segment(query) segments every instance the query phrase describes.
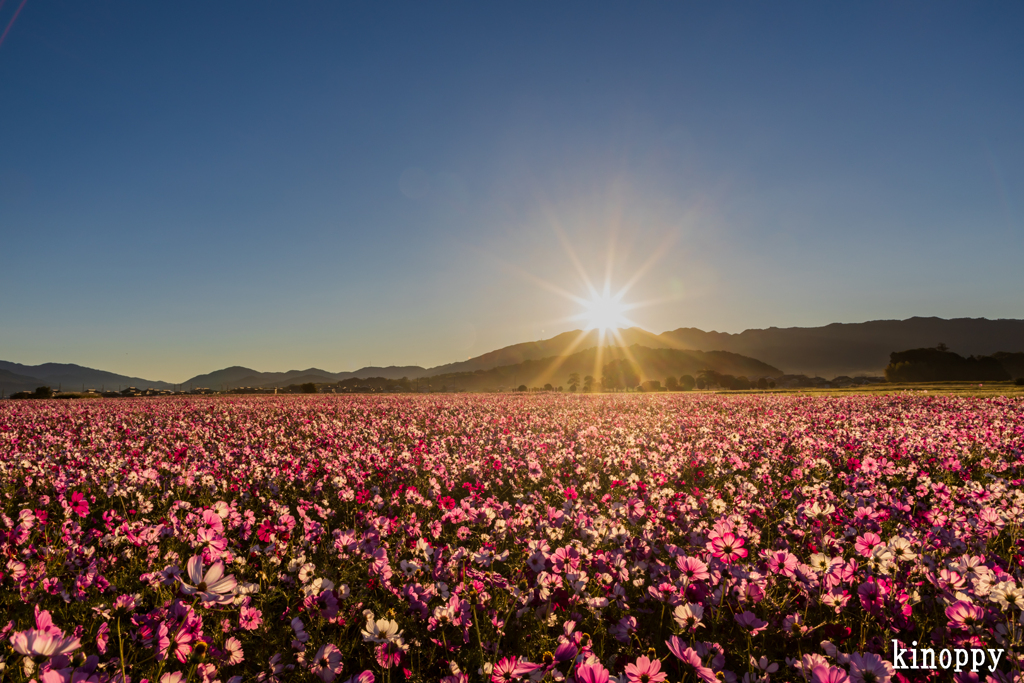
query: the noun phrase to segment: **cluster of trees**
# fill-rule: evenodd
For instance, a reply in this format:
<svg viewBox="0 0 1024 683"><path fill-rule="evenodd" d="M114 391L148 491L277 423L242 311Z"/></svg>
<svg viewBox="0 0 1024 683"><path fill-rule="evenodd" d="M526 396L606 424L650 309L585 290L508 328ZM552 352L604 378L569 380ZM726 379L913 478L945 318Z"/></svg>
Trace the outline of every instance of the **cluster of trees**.
<svg viewBox="0 0 1024 683"><path fill-rule="evenodd" d="M678 377L670 375L665 378L663 387L661 380L650 380L640 383L640 369L625 359L612 362L604 366L599 384L592 375L586 375L581 382L579 373L570 374L568 380L569 391L591 392L598 386L605 391L629 390L646 391L689 391L695 389L720 388L738 390L776 388L775 380L763 377L753 381L744 376L737 377L710 370L699 372L696 377L686 374Z"/></svg>
<svg viewBox="0 0 1024 683"><path fill-rule="evenodd" d="M969 381L1008 381L1012 376L996 356L971 356L966 358L949 350L944 343L932 348L923 348L891 353L889 365L885 369L886 379L891 382Z"/></svg>
<svg viewBox="0 0 1024 683"><path fill-rule="evenodd" d="M23 391L15 393L11 395L11 399L45 399L54 397L54 392L51 387L47 386L36 387L34 392Z"/></svg>

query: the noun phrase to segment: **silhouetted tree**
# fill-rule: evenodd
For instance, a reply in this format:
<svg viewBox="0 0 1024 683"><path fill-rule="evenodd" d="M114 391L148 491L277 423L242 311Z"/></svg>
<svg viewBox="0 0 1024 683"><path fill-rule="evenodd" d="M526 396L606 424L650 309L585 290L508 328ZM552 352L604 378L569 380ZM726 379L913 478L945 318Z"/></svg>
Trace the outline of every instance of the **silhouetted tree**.
<svg viewBox="0 0 1024 683"><path fill-rule="evenodd" d="M573 372L569 376L568 380L569 390L575 392L580 381L580 377L579 373Z"/></svg>
<svg viewBox="0 0 1024 683"><path fill-rule="evenodd" d="M683 374L679 379L680 386L683 390L688 391L692 390L696 384L694 377L687 374Z"/></svg>
<svg viewBox="0 0 1024 683"><path fill-rule="evenodd" d="M679 383L677 378L671 375L665 378L665 386L667 390L672 391L676 391L679 387Z"/></svg>
<svg viewBox="0 0 1024 683"><path fill-rule="evenodd" d="M522 392L526 392L528 389L526 385L522 384L518 387L517 391Z"/></svg>
<svg viewBox="0 0 1024 683"><path fill-rule="evenodd" d="M586 375L584 378L584 384L583 386L585 392L591 392L594 381L594 377L590 375Z"/></svg>
<svg viewBox="0 0 1024 683"><path fill-rule="evenodd" d="M47 386L42 386L36 388L34 392L34 398L48 398L52 397L54 392L51 387Z"/></svg>
<svg viewBox="0 0 1024 683"><path fill-rule="evenodd" d="M317 389L315 383L305 383L300 386L301 393L312 394L317 393Z"/></svg>
<svg viewBox="0 0 1024 683"><path fill-rule="evenodd" d="M640 375L639 370L633 363L626 359L620 359L609 363L604 366L602 373L605 379L605 387L608 389L617 389L635 386L640 383Z"/></svg>
<svg viewBox="0 0 1024 683"><path fill-rule="evenodd" d="M890 362L885 371L886 378L891 382L969 381L1004 381L1012 378L997 358L989 356L965 358L955 353L934 348L921 348L890 354Z"/></svg>

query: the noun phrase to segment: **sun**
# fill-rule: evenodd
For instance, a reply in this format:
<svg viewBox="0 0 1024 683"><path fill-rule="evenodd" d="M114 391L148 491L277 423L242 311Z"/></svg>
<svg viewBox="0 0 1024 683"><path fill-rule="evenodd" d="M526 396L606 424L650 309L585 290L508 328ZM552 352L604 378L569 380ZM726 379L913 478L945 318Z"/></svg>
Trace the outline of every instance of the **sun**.
<svg viewBox="0 0 1024 683"><path fill-rule="evenodd" d="M614 296L607 293L601 294L594 293L589 301L583 301L584 312L579 315L587 324L587 330L596 329L602 332L630 325L631 321L624 315L630 307L622 302L620 296Z"/></svg>

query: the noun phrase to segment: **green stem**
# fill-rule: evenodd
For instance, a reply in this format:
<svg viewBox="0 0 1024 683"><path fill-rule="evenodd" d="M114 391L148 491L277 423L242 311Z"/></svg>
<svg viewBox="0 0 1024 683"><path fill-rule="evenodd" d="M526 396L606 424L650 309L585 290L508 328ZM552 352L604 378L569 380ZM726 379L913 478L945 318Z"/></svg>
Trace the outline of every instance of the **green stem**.
<svg viewBox="0 0 1024 683"><path fill-rule="evenodd" d="M125 669L124 660L123 641L120 624L120 616L117 619L117 626L119 645L120 665L122 676L122 683L127 683L127 679Z"/></svg>

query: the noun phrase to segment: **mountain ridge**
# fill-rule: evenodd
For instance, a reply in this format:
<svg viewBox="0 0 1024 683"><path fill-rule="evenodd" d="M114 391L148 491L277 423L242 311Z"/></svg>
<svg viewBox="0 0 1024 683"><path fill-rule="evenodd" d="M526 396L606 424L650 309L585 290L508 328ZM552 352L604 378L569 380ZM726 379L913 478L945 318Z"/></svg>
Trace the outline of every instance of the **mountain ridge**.
<svg viewBox="0 0 1024 683"><path fill-rule="evenodd" d="M607 337L603 346L629 346L637 344L646 348L704 351L725 351L761 361L788 374L804 374L820 376L857 375L881 375L891 352L945 344L952 350L965 356L1024 352L1024 320L1010 319L914 317L902 320L878 320L855 323L837 323L816 327L769 327L730 333L683 327L657 334L636 327L619 330ZM249 386L282 387L306 381L335 382L353 378L418 379L435 376L480 371L574 353L598 346L599 332L574 330L543 340L523 342L496 349L470 359L427 368L419 366L370 366L351 371L331 372L317 368L279 372L261 372L238 365L196 376L176 385L64 363L48 363L32 366L0 360L0 388L8 394L45 385L66 385L66 389L135 386L139 388L205 387L217 390Z"/></svg>

